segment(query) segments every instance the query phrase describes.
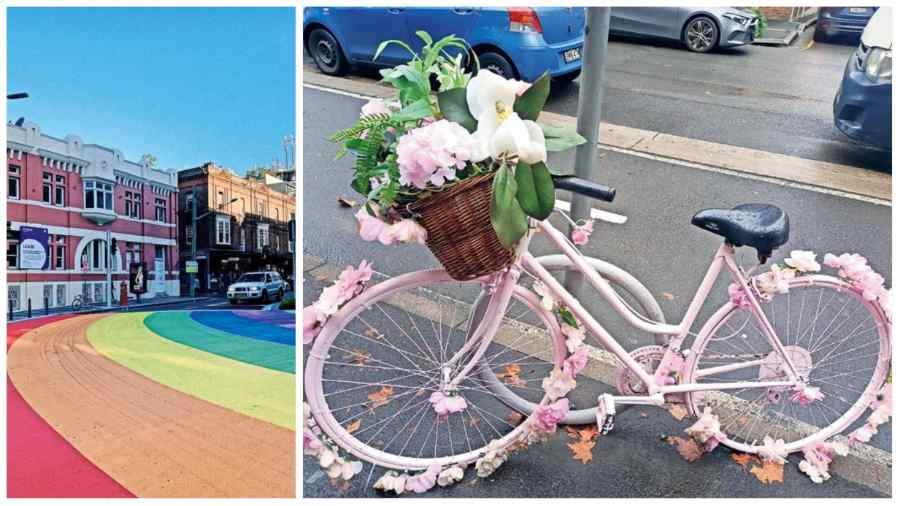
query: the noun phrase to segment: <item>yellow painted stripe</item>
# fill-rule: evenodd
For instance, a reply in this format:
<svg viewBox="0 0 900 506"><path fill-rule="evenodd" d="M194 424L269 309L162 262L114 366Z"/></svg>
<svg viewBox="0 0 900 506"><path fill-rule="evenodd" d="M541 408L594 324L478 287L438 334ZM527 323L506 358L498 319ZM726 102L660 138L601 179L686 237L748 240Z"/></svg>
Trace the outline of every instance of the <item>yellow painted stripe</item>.
<svg viewBox="0 0 900 506"><path fill-rule="evenodd" d="M150 331L143 323L146 312L111 315L96 322L87 329L87 339L100 354L148 378L182 392L243 414L293 430L295 426L295 375L233 360L186 346L164 338Z"/></svg>

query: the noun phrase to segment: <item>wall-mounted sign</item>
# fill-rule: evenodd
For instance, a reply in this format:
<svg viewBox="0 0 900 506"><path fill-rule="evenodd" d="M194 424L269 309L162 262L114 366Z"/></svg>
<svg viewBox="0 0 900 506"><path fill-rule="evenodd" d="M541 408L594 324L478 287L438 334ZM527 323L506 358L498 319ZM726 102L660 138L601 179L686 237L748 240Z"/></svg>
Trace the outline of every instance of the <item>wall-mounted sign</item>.
<svg viewBox="0 0 900 506"><path fill-rule="evenodd" d="M185 272L188 273L198 273L198 262L196 261L187 260L185 263Z"/></svg>
<svg viewBox="0 0 900 506"><path fill-rule="evenodd" d="M135 262L130 264L129 275L129 287L131 292L137 294L142 294L147 292L147 277L146 262Z"/></svg>
<svg viewBox="0 0 900 506"><path fill-rule="evenodd" d="M19 268L24 269L45 269L49 267L48 243L49 234L47 228L40 228L25 226L20 227L19 264Z"/></svg>

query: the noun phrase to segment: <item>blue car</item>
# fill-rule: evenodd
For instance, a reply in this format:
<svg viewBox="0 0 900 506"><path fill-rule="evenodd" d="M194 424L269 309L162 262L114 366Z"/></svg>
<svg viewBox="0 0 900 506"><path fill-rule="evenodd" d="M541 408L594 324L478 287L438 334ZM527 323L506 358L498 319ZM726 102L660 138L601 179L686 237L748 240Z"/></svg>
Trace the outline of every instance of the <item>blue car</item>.
<svg viewBox="0 0 900 506"><path fill-rule="evenodd" d="M839 130L852 139L871 146L887 149L891 149L892 63L892 9L884 6L874 15L864 29L859 46L848 60L843 77L833 102L834 123Z"/></svg>
<svg viewBox="0 0 900 506"><path fill-rule="evenodd" d="M580 74L585 22L584 8L450 8L319 7L304 9L304 47L323 73L342 76L354 68L368 66L391 67L409 60L410 54L398 45L390 45L375 62L374 55L382 40L400 39L418 51L423 43L414 33L420 30L428 32L435 40L452 34L467 40L478 56L481 66L505 77L533 81L547 70L555 80L572 80Z"/></svg>
<svg viewBox="0 0 900 506"><path fill-rule="evenodd" d="M814 41L824 41L829 38L837 36L849 36L858 37L879 7L821 7L818 14L818 18L814 35Z"/></svg>

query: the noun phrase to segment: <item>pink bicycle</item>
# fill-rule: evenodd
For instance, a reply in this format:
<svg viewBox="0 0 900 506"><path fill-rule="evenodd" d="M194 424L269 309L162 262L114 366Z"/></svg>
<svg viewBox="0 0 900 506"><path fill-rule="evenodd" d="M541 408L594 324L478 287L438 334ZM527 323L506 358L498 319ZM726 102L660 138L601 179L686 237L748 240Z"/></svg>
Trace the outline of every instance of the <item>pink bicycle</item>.
<svg viewBox="0 0 900 506"><path fill-rule="evenodd" d="M774 205L745 204L730 210L703 210L693 218L692 224L724 237L680 324L665 324L658 306L643 286L624 271L599 260L584 257L549 221L531 223L531 232L518 243L515 264L500 272L470 281L454 281L442 270L427 270L401 275L370 287L349 302L325 324L310 351L305 373L305 394L316 424L331 440L361 460L392 469L421 470L433 465L470 464L489 452L515 443L533 410L550 402L540 382L562 366L568 352L561 322L528 285L540 280L548 296L565 306L599 344L613 354L619 365L616 384L619 395L591 395L600 403L571 412L566 422L583 423L596 420L608 431L617 405L661 405L682 401L692 416L700 416L708 407L718 414L727 447L756 454L766 436L783 440L788 453L843 432L861 417L886 380L890 363L890 322L882 307L841 278L808 272L788 280L789 290L763 296L754 277L738 265L734 256L736 246L755 247L762 265L788 238L788 216ZM628 352L562 285L552 271L578 272L629 326L660 337L659 343ZM695 334L690 330L723 270L740 292L716 311ZM614 190L570 178L564 189L612 202ZM529 242L538 231L563 254L537 258L528 253ZM447 398L464 397L466 409L437 413L430 398L437 391ZM814 402L795 402L794 393L812 386L820 394ZM616 286L631 294L632 305Z"/></svg>

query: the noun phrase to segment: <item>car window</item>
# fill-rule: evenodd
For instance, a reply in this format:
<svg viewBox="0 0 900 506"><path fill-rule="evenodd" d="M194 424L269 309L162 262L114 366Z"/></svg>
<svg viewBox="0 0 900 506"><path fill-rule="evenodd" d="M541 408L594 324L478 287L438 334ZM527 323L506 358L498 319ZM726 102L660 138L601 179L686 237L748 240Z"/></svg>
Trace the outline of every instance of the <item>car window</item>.
<svg viewBox="0 0 900 506"><path fill-rule="evenodd" d="M267 283L271 283L272 281L272 276L270 275L266 275L266 281Z"/></svg>
<svg viewBox="0 0 900 506"><path fill-rule="evenodd" d="M250 273L242 275L238 280L237 283L259 282L263 282L264 278L263 274L259 273Z"/></svg>

